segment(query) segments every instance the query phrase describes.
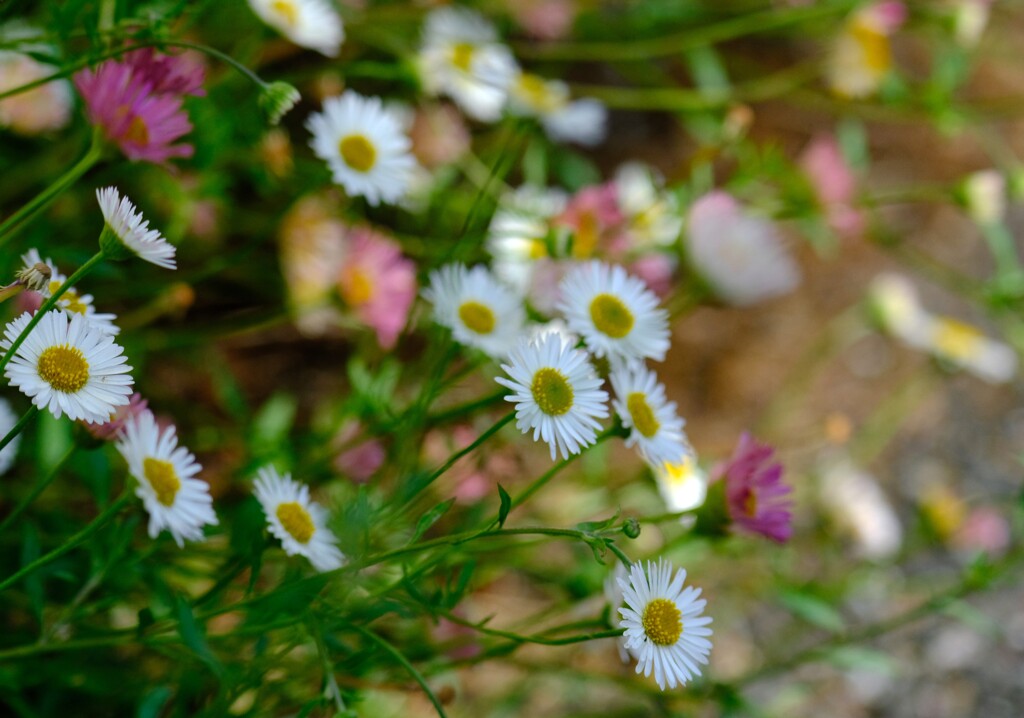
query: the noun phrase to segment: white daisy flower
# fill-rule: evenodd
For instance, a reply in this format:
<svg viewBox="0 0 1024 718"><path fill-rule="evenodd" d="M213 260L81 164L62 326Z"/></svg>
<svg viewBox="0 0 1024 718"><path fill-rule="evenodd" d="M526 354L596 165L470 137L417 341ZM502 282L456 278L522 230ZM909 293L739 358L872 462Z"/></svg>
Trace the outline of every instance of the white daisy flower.
<svg viewBox="0 0 1024 718"><path fill-rule="evenodd" d="M92 295L80 295L75 288L71 287L62 294L56 305L69 314L79 314L85 317L91 325L103 333L112 336L119 334L120 329L114 322L116 315L108 313L98 313L94 307ZM34 248L22 255L22 259L26 266L34 266L42 263L50 269L50 276L39 291L42 296L47 298L60 289L67 280L66 276L58 271L50 258L42 259L38 251Z"/></svg>
<svg viewBox="0 0 1024 718"><path fill-rule="evenodd" d="M139 483L136 492L150 516L148 530L150 538L155 538L165 529L169 531L179 547L184 547L184 541L204 541L203 525L218 525L207 483L195 477L202 468L187 449L178 445L175 427L171 425L161 432L152 413L146 410L125 420L122 436L115 445L128 464L129 472Z"/></svg>
<svg viewBox="0 0 1024 718"><path fill-rule="evenodd" d="M497 377L496 382L514 391L504 399L515 404L517 427L525 434L532 428L534 441L539 438L549 444L552 460L558 451L564 459L596 441L596 431L602 427L598 420L608 416L608 394L600 388L603 382L595 373L586 352L575 349L557 334L547 333L532 342L522 341L510 354L510 364L501 367L512 379Z"/></svg>
<svg viewBox="0 0 1024 718"><path fill-rule="evenodd" d="M495 28L476 12L463 8L443 7L431 11L426 19L419 59L419 66L425 90L432 95L448 95L469 116L480 121L491 122L498 120L507 98L509 86L518 71L518 67L509 49L498 42Z"/></svg>
<svg viewBox="0 0 1024 718"><path fill-rule="evenodd" d="M668 312L658 306L657 296L646 287L642 280L628 275L622 267L593 260L572 268L561 282L559 309L563 312L571 330L582 336L589 349L598 357L631 361L647 358L662 361L669 346Z"/></svg>
<svg viewBox="0 0 1024 718"><path fill-rule="evenodd" d="M114 343L113 339L92 327L83 315L75 314L70 317L61 311L53 310L45 314L17 350L4 371L10 382L28 396L37 407L49 410L57 419L66 413L70 419L96 423L105 423L117 407L128 403L133 381L121 347ZM8 350L33 318L25 312L6 326L0 348Z"/></svg>
<svg viewBox="0 0 1024 718"><path fill-rule="evenodd" d="M101 249L107 257L117 260L135 256L161 267L169 269L176 269L175 258L176 248L165 240L157 229L149 230L149 223L135 207L127 197L121 197L115 186L97 190L97 196L106 224L100 238Z"/></svg>
<svg viewBox="0 0 1024 718"><path fill-rule="evenodd" d="M296 45L315 50L326 56L336 57L345 36L341 17L327 0L249 0L250 7L261 20L285 36Z"/></svg>
<svg viewBox="0 0 1024 718"><path fill-rule="evenodd" d="M486 242L486 248L493 258L492 265L497 276L522 294L526 293L530 287L534 263L549 256L546 239L550 229L550 220L562 212L567 204L567 198L564 192L556 189L524 185L503 197L491 221Z"/></svg>
<svg viewBox="0 0 1024 718"><path fill-rule="evenodd" d="M640 250L669 246L676 243L683 229L684 221L676 196L664 190L664 180L655 170L642 164L633 162L622 165L617 171L614 180L618 194L620 208L625 216L630 236Z"/></svg>
<svg viewBox="0 0 1024 718"><path fill-rule="evenodd" d="M372 206L381 202L394 203L401 199L407 192L416 163L411 153L411 142L402 128L402 122L393 110L384 107L379 97L365 97L352 91L345 91L338 97L325 99L322 113L312 113L305 126L313 135L310 145L317 156L326 161L332 173L334 182L341 185L349 195L362 195Z"/></svg>
<svg viewBox="0 0 1024 718"><path fill-rule="evenodd" d="M461 344L478 348L494 358L505 358L522 336L526 318L521 298L511 289L501 283L482 264L469 269L460 264L451 264L431 273L429 277L429 286L422 293L434 306L435 321L451 329L454 337Z"/></svg>
<svg viewBox="0 0 1024 718"><path fill-rule="evenodd" d="M624 579L618 579L626 606L618 609L622 619L619 625L625 629L626 647L638 657L637 672L649 677L653 669L655 679L662 690L684 685L701 672L697 664L707 664L712 643L706 638L713 633L707 626L713 619L701 615L707 601L698 598L702 590L692 587L682 588L686 577L686 569L679 569L673 578L671 563L660 559L657 566L648 561L646 573L640 562L632 563L628 582Z"/></svg>
<svg viewBox="0 0 1024 718"><path fill-rule="evenodd" d="M734 197L723 191L712 191L699 199L691 206L688 223L687 255L695 269L710 283L720 298L733 305L746 306L792 291L800 282L800 273L797 265L787 252L775 224L768 220L748 214Z"/></svg>
<svg viewBox="0 0 1024 718"><path fill-rule="evenodd" d="M694 453L691 448L682 462L673 464L665 463L652 467L658 489L669 511L676 513L695 509L703 505L707 496L708 477L698 464Z"/></svg>
<svg viewBox="0 0 1024 718"><path fill-rule="evenodd" d="M1005 383L1010 381L1017 373L1018 357L1013 348L1002 342L988 337L977 328L954 318L943 316L934 316L927 320L922 347L935 355L969 371L988 383Z"/></svg>
<svg viewBox="0 0 1024 718"><path fill-rule="evenodd" d="M0 398L0 441L17 425L18 417L11 408L9 403L4 399ZM20 439L20 435L16 435L0 452L0 475L4 474L8 471L15 460Z"/></svg>
<svg viewBox="0 0 1024 718"><path fill-rule="evenodd" d="M571 101L568 84L558 80L549 80L534 74L521 72L515 78L510 86L509 107L510 114L538 118L550 138L555 141L576 143L584 145L596 145L604 139L607 111L603 104L593 99Z"/></svg>
<svg viewBox="0 0 1024 718"><path fill-rule="evenodd" d="M619 367L612 371L610 379L616 397L612 403L624 426L631 431L625 442L627 447L636 446L639 453L651 465L683 463L690 452L688 441L683 429L684 421L676 414L676 403L667 401L664 386L658 382L655 374L640 363L634 366Z"/></svg>
<svg viewBox="0 0 1024 718"><path fill-rule="evenodd" d="M627 575L625 567L622 562L616 560L613 571L605 578L603 585L604 597L609 606L613 617L624 604L623 593L619 581L625 579ZM616 640L620 660L624 663L629 663L631 658L635 660L636 656L626 648L626 636L620 636Z"/></svg>
<svg viewBox="0 0 1024 718"><path fill-rule="evenodd" d="M318 571L329 571L345 565L346 559L337 546L337 537L325 526L329 515L326 509L310 499L307 486L292 480L289 473L281 477L273 466L260 468L254 486L254 492L266 515L270 532L280 540L287 555L301 555L307 558Z"/></svg>

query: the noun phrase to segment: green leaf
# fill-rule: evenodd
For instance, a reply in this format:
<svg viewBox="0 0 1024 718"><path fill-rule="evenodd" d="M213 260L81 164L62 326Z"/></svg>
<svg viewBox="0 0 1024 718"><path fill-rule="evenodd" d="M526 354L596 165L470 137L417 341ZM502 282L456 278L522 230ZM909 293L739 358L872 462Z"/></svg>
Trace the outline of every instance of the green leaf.
<svg viewBox="0 0 1024 718"><path fill-rule="evenodd" d="M263 405L254 419L250 436L252 445L260 448L264 454L266 447L279 445L287 435L293 424L297 406L295 398L288 394L280 393L274 395Z"/></svg>
<svg viewBox="0 0 1024 718"><path fill-rule="evenodd" d="M160 686L148 692L139 704L136 713L136 718L157 718L159 717L172 694L171 688L164 686Z"/></svg>
<svg viewBox="0 0 1024 718"><path fill-rule="evenodd" d="M899 664L887 654L877 650L858 646L844 646L829 651L825 658L832 664L842 668L851 669L866 669L880 673L892 675L898 673Z"/></svg>
<svg viewBox="0 0 1024 718"><path fill-rule="evenodd" d="M500 503L498 518L499 527L503 527L509 513L512 507L512 500L509 494L499 483L498 488Z"/></svg>
<svg viewBox="0 0 1024 718"><path fill-rule="evenodd" d="M581 531L588 532L598 532L610 528L618 523L620 512L616 511L614 515L608 519L596 521L584 522L577 524L576 528Z"/></svg>
<svg viewBox="0 0 1024 718"><path fill-rule="evenodd" d="M410 542L415 542L435 523L451 508L455 501L454 497L438 504L422 516L417 523L415 530Z"/></svg>
<svg viewBox="0 0 1024 718"><path fill-rule="evenodd" d="M214 673L219 676L223 674L223 668L220 663L212 653L207 645L203 629L196 621L189 602L183 598L177 597L177 612L179 633L185 646L191 650L197 658L211 668Z"/></svg>
<svg viewBox="0 0 1024 718"><path fill-rule="evenodd" d="M811 624L832 632L841 632L845 626L845 621L839 612L829 603L818 597L805 592L791 591L785 591L779 595L779 602L797 617Z"/></svg>

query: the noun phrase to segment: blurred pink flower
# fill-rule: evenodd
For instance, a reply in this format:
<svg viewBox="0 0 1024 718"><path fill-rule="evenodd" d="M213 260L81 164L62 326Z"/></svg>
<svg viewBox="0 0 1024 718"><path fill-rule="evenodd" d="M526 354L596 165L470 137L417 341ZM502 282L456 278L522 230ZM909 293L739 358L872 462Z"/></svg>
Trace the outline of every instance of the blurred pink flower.
<svg viewBox="0 0 1024 718"><path fill-rule="evenodd" d="M857 189L857 181L852 169L847 163L837 142L832 135L824 134L814 138L804 151L799 161L801 167L810 180L814 191L824 210L829 226L838 234L845 236L856 236L863 232L865 222L862 213L853 207Z"/></svg>
<svg viewBox="0 0 1024 718"><path fill-rule="evenodd" d="M0 126L8 127L18 134L30 136L61 129L68 123L71 114L73 94L69 83L63 79L57 79L31 90L14 95L0 101ZM12 52L0 52L0 93L41 79L55 73L59 68L37 61L28 55Z"/></svg>
<svg viewBox="0 0 1024 718"><path fill-rule="evenodd" d="M107 139L116 144L129 159L161 163L173 157L190 157L194 150L190 144L172 144L192 130L192 126L182 105L184 94L202 95L203 68L179 56L157 56L151 49L129 52L121 61L109 60L102 63L95 71L88 69L80 71L73 78L74 84L83 97L90 122L101 128Z"/></svg>
<svg viewBox="0 0 1024 718"><path fill-rule="evenodd" d="M959 549L972 552L979 551L991 554L995 556L1001 555L1008 548L1011 539L1010 530L1007 520L998 509L988 506L981 506L971 511L952 538L953 545Z"/></svg>
<svg viewBox="0 0 1024 718"><path fill-rule="evenodd" d="M509 5L511 13L530 37L543 40L556 40L565 37L571 29L577 12L574 0L520 0Z"/></svg>
<svg viewBox="0 0 1024 718"><path fill-rule="evenodd" d="M664 253L656 252L640 257L629 265L629 273L641 278L647 286L661 298L667 297L672 289L676 263L674 258Z"/></svg>
<svg viewBox="0 0 1024 718"><path fill-rule="evenodd" d="M578 191L569 201L562 213L552 220L552 225L567 227L573 230L573 256L577 258L589 258L599 254L606 254L611 248L612 243L621 245L626 243L620 240L625 217L619 204L618 189L613 181L603 184L586 187ZM620 251L624 251L625 247L619 246Z"/></svg>
<svg viewBox="0 0 1024 718"><path fill-rule="evenodd" d="M338 289L343 299L355 312L359 319L376 331L379 345L384 349L392 349L407 320L409 311L417 293L415 264L401 254L400 248L394 241L368 228L360 227L351 230L348 249L338 277Z"/></svg>
<svg viewBox="0 0 1024 718"><path fill-rule="evenodd" d="M861 11L872 20L877 23L879 28L886 33L892 33L899 29L906 21L908 13L905 3L899 0L882 0Z"/></svg>
<svg viewBox="0 0 1024 718"><path fill-rule="evenodd" d="M461 115L453 106L444 104L434 104L417 109L409 131L413 153L424 166L430 169L455 162L462 157L469 148L471 139L468 129Z"/></svg>
<svg viewBox="0 0 1024 718"><path fill-rule="evenodd" d="M138 393L134 393L130 398L128 404L117 407L107 422L102 424L96 423L79 422L91 436L101 441L113 441L117 439L126 421L140 415L147 410L148 402Z"/></svg>
<svg viewBox="0 0 1024 718"><path fill-rule="evenodd" d="M383 444L375 439L370 439L338 455L335 460L334 465L339 471L358 483L365 483L384 463L386 454Z"/></svg>
<svg viewBox="0 0 1024 718"><path fill-rule="evenodd" d="M748 433L743 433L731 459L714 470L711 481L724 480L727 509L735 525L748 532L760 534L779 543L785 543L792 535L791 499L787 496L793 489L782 480L783 469L780 463L773 462L774 449L770 446L756 442Z"/></svg>

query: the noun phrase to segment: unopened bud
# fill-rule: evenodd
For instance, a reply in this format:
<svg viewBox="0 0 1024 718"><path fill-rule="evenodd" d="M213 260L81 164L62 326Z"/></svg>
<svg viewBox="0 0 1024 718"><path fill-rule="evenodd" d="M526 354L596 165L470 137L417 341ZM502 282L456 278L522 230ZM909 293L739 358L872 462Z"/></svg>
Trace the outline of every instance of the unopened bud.
<svg viewBox="0 0 1024 718"><path fill-rule="evenodd" d="M299 91L287 82L277 81L264 86L258 101L270 124L277 125L283 117L298 103L301 98Z"/></svg>
<svg viewBox="0 0 1024 718"><path fill-rule="evenodd" d="M633 539L637 538L641 532L641 527L639 521L634 518L629 518L624 523L622 527L622 531L628 538Z"/></svg>
<svg viewBox="0 0 1024 718"><path fill-rule="evenodd" d="M26 266L17 273L16 278L25 288L35 291L41 291L45 289L52 275L50 267L46 263L39 262L30 266Z"/></svg>

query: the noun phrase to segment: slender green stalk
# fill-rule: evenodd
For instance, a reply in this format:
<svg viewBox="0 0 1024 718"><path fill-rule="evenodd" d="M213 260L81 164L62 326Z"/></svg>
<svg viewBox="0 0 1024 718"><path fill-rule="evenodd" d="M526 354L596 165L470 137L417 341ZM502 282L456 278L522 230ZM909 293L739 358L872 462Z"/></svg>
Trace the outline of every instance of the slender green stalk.
<svg viewBox="0 0 1024 718"><path fill-rule="evenodd" d="M583 455L582 451L560 461L535 480L519 494L512 499L511 508L513 509L521 505L551 480L554 476ZM596 437L594 444L584 450L600 444L618 433L617 428L613 427L606 430Z"/></svg>
<svg viewBox="0 0 1024 718"><path fill-rule="evenodd" d="M420 686L433 705L440 718L447 718L441 703L433 692L420 672L406 659L404 655L389 643L379 636L365 628L354 624L349 624L352 629L379 646L396 660L413 678Z"/></svg>
<svg viewBox="0 0 1024 718"><path fill-rule="evenodd" d="M19 503L14 509L0 524L0 534L13 523L44 490L52 483L59 471L75 452L76 447L72 446L50 470L47 474L38 481L29 493ZM33 413L33 409L38 412L38 407L33 406L26 415ZM0 443L1 451L7 439Z"/></svg>
<svg viewBox="0 0 1024 718"><path fill-rule="evenodd" d="M83 543L100 529L122 509L131 499L131 493L126 489L119 498L84 528L75 534L59 547L33 561L0 583L0 592L1 592L33 572L59 558Z"/></svg>
<svg viewBox="0 0 1024 718"><path fill-rule="evenodd" d="M105 256L102 251L92 257L75 272L49 297L32 317L29 323L14 341L0 362L0 373L5 368L23 342L47 312L54 307L63 294L82 278L88 274Z"/></svg>
<svg viewBox="0 0 1024 718"><path fill-rule="evenodd" d="M523 635L512 632L489 628L484 625L467 620L449 612L443 612L440 614L453 623L464 626L484 634L506 638L518 643L527 643L551 646L567 645L605 638L617 638L623 635L623 629L612 629L586 634L581 634L559 638L545 638L543 634Z"/></svg>
<svg viewBox="0 0 1024 718"><path fill-rule="evenodd" d="M0 452L18 435L19 435L26 425L39 410L37 406L32 405L22 416L15 425L0 442ZM2 530L2 525L0 525L0 530ZM6 521L2 524L6 525Z"/></svg>
<svg viewBox="0 0 1024 718"><path fill-rule="evenodd" d="M69 170L3 222L0 226L0 246L7 242L33 218L70 187L95 164L102 156L102 143L95 138L87 153L73 166Z"/></svg>
<svg viewBox="0 0 1024 718"><path fill-rule="evenodd" d="M435 425L444 423L461 418L466 415L473 414L476 410L488 407L500 400L508 393L508 389L503 388L498 391L484 397L470 401L428 416L426 421L430 425Z"/></svg>

